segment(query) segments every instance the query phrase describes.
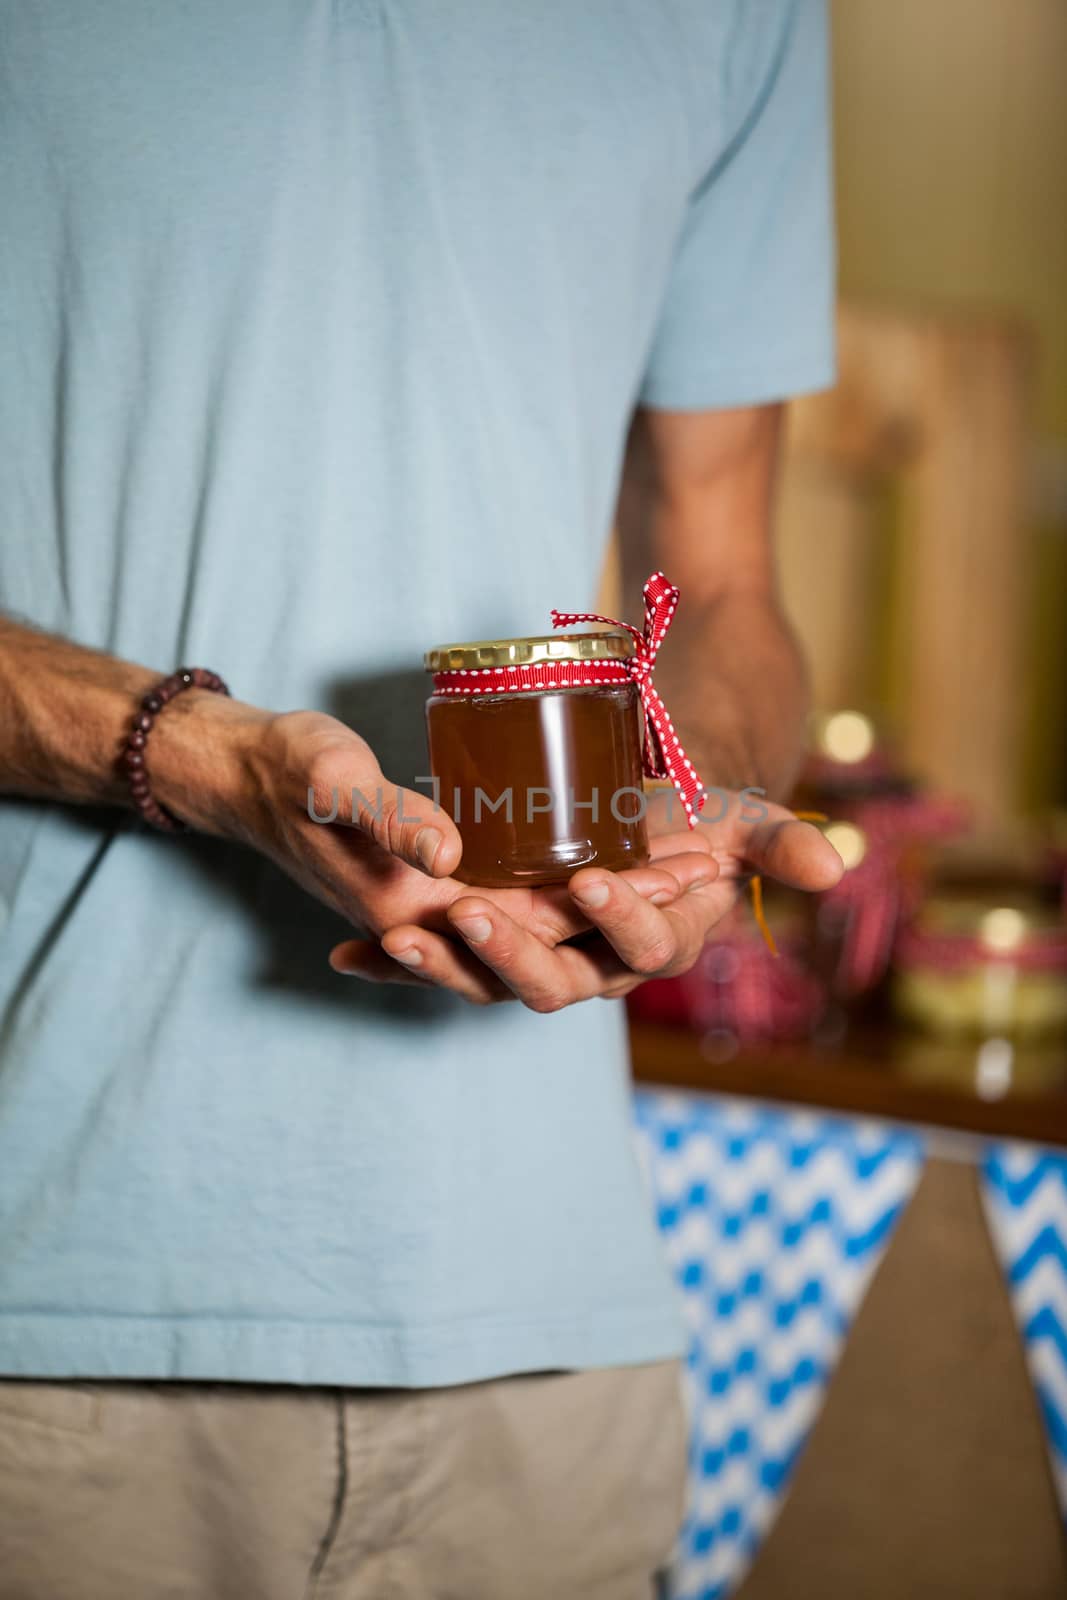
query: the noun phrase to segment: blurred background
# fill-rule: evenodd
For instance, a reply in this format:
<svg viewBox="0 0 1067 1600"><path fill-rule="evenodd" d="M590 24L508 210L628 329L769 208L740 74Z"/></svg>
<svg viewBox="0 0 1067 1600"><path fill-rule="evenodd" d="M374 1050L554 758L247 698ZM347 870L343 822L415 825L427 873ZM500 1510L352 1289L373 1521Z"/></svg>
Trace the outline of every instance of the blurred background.
<svg viewBox="0 0 1067 1600"><path fill-rule="evenodd" d="M629 1002L639 1116L659 1212L689 1314L694 1486L672 1596L692 1597L1038 1600L1067 1596L1067 381L1067 0L832 0L839 277L839 380L835 391L792 404L778 527L784 599L811 661L816 709L795 806L819 814L849 868L840 888L814 901L766 889L766 931L750 897L686 978L644 985Z"/></svg>
<svg viewBox="0 0 1067 1600"><path fill-rule="evenodd" d="M863 352L847 350L843 376L879 414L868 421L891 437L866 439L873 481L884 459L888 490L906 495L921 472L923 450L952 451L934 515L959 518L961 550L943 564L929 563L943 590L924 599L953 633L959 609L969 608L991 645L956 665L982 676L1014 704L1013 723L995 730L1014 766L1010 773L972 773L989 785L972 796L984 813L1010 801L1028 813L1064 801L1067 790L1067 626L1067 119L1067 6L1057 0L837 0L833 7L834 95L840 290L861 342L869 314L884 313L889 323ZM858 554L836 548L847 536L833 524L827 557L865 567L836 580L860 602L862 639L835 640L836 660L808 625L822 696L837 699L853 672L856 698L901 719L900 734L910 748L904 708L936 685L901 682L905 665L922 678L939 658L915 658L899 635L923 621L893 609L907 603L908 537L938 539L937 526L913 528L914 506L897 504L898 520L871 522L873 548ZM821 551L806 529L805 550L789 540L787 586L801 626L820 617ZM917 356L907 338L913 327L956 339L956 347ZM850 420L846 415L819 442L838 445L847 471ZM882 371L854 371L865 360L883 363ZM996 582L1002 567L1013 572L1006 590ZM1009 645L1009 659L997 658L996 643ZM987 484L999 503L982 503ZM992 730L969 729L975 742ZM862 652L876 640L884 654Z"/></svg>
<svg viewBox="0 0 1067 1600"><path fill-rule="evenodd" d="M839 376L835 389L790 404L777 530L784 601L810 660L815 710L795 806L822 818L848 869L844 883L817 904L768 889L769 941L746 906L688 979L645 986L633 1000L634 1019L683 1026L698 1038L701 1058L750 1084L755 1062L728 1064L756 1046L771 1084L785 1057L763 1046L804 1045L785 1087L798 1091L798 1069L832 1064L885 1069L860 1098L876 1110L888 1077L987 1103L1029 1098L1012 1130L1067 1128L1067 121L1067 2L1054 0L833 0L834 135L839 255Z"/></svg>

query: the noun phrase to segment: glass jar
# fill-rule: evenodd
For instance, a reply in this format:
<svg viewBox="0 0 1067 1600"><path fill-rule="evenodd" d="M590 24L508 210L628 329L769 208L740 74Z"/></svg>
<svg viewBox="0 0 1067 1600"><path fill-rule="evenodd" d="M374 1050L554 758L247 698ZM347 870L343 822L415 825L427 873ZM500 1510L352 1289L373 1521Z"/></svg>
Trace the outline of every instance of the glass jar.
<svg viewBox="0 0 1067 1600"><path fill-rule="evenodd" d="M637 687L625 664L635 649L627 634L599 632L441 646L426 653L425 665L434 675L434 688L426 706L429 755L438 804L455 820L463 841L463 856L454 876L469 884L487 887L537 887L565 881L580 868L595 865L614 871L642 864L649 858L642 777L643 716Z"/></svg>
<svg viewBox="0 0 1067 1600"><path fill-rule="evenodd" d="M900 941L895 955L894 1003L901 1017L934 1034L978 1037L1063 1035L1067 1030L1067 927L1061 914L1025 893L989 895L942 890L926 901Z"/></svg>
<svg viewBox="0 0 1067 1600"><path fill-rule="evenodd" d="M1065 1085L1067 1022L1067 923L1045 896L990 882L940 887L925 903L897 944L893 990L894 1007L906 1026L893 1052L896 1074L911 1081L970 1091L985 1101L1062 1092Z"/></svg>

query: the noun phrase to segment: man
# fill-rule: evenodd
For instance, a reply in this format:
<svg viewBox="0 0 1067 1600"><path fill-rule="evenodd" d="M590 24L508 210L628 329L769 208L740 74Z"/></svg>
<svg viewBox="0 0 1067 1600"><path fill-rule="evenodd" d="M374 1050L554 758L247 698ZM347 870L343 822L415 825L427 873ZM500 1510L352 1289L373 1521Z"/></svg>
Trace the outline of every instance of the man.
<svg viewBox="0 0 1067 1600"><path fill-rule="evenodd" d="M834 882L840 865L819 834L781 810L662 830L652 867L615 876L587 868L559 891L473 892L453 878L461 839L421 788L421 651L443 641L544 632L550 610L589 607L616 503L629 572L664 569L683 594L656 683L705 783L785 795L797 755L804 675L775 597L768 528L781 396L830 380L832 286L823 8L819 0L468 0L103 0L7 0L0 12L1 595L2 819L0 893L8 919L0 989L0 1588L5 1600L327 1596L497 1600L645 1597L676 1532L684 1484L678 1319L630 1145L622 1008L574 1004L689 965L751 869L812 889ZM137 820L118 756L143 696L182 662L221 673L234 698L193 686L162 707L145 733L141 793L191 831L167 836ZM381 787L385 802L317 824L306 797Z"/></svg>

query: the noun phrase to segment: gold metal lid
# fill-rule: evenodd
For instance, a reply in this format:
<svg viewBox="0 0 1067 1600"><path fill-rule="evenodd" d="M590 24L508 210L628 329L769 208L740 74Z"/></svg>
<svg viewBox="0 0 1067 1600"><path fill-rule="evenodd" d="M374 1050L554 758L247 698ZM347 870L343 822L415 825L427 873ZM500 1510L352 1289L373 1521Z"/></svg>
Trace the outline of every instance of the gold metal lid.
<svg viewBox="0 0 1067 1600"><path fill-rule="evenodd" d="M550 661L617 660L631 658L635 651L634 639L627 633L601 631L465 643L439 646L427 651L424 657L424 667L433 672L514 666Z"/></svg>

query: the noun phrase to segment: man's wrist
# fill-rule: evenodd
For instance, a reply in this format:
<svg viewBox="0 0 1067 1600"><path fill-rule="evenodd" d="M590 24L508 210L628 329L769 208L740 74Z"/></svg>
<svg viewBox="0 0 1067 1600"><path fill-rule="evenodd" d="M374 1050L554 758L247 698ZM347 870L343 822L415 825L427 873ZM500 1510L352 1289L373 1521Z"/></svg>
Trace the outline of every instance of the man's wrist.
<svg viewBox="0 0 1067 1600"><path fill-rule="evenodd" d="M255 775L254 752L270 722L271 714L252 705L201 689L190 689L174 699L157 718L145 747L145 765L154 798L194 830L245 841L255 832L262 796Z"/></svg>

